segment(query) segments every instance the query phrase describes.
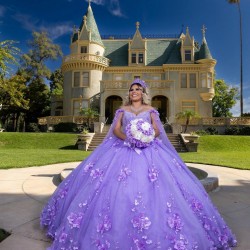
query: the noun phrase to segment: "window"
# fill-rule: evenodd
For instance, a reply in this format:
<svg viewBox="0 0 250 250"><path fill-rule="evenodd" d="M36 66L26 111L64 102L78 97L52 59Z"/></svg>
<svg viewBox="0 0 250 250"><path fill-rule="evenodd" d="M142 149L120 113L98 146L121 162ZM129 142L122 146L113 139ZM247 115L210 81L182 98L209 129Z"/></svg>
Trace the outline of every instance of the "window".
<svg viewBox="0 0 250 250"><path fill-rule="evenodd" d="M139 79L142 77L138 75L134 75L134 79L140 78Z"/></svg>
<svg viewBox="0 0 250 250"><path fill-rule="evenodd" d="M73 115L79 115L80 107L80 100L74 100L73 103Z"/></svg>
<svg viewBox="0 0 250 250"><path fill-rule="evenodd" d="M89 86L89 72L82 72L82 86Z"/></svg>
<svg viewBox="0 0 250 250"><path fill-rule="evenodd" d="M182 111L183 111L187 110L196 111L196 102L194 101L182 101Z"/></svg>
<svg viewBox="0 0 250 250"><path fill-rule="evenodd" d="M143 63L144 62L143 58L143 54L141 52L139 55L139 63Z"/></svg>
<svg viewBox="0 0 250 250"><path fill-rule="evenodd" d="M132 53L131 63L132 61L132 63L136 63L136 54L134 53Z"/></svg>
<svg viewBox="0 0 250 250"><path fill-rule="evenodd" d="M207 86L208 88L212 88L212 73L210 72L208 73Z"/></svg>
<svg viewBox="0 0 250 250"><path fill-rule="evenodd" d="M81 53L87 53L87 46L81 46Z"/></svg>
<svg viewBox="0 0 250 250"><path fill-rule="evenodd" d="M213 84L213 74L210 72L206 73L201 73L200 78L200 83L202 88L212 88Z"/></svg>
<svg viewBox="0 0 250 250"><path fill-rule="evenodd" d="M89 85L89 72L74 72L73 87L88 87Z"/></svg>
<svg viewBox="0 0 250 250"><path fill-rule="evenodd" d="M185 61L191 61L191 50L185 50Z"/></svg>
<svg viewBox="0 0 250 250"><path fill-rule="evenodd" d="M189 87L192 88L196 88L196 74L194 73L190 73L189 76Z"/></svg>
<svg viewBox="0 0 250 250"><path fill-rule="evenodd" d="M74 72L74 76L73 85L75 87L80 87L80 72Z"/></svg>
<svg viewBox="0 0 250 250"><path fill-rule="evenodd" d="M152 78L152 80L161 80L161 75L154 75L150 78Z"/></svg>
<svg viewBox="0 0 250 250"><path fill-rule="evenodd" d="M187 74L186 73L182 73L181 76L181 88L187 88Z"/></svg>
<svg viewBox="0 0 250 250"><path fill-rule="evenodd" d="M117 81L121 81L123 79L123 75L121 74L118 74L114 75L114 80Z"/></svg>

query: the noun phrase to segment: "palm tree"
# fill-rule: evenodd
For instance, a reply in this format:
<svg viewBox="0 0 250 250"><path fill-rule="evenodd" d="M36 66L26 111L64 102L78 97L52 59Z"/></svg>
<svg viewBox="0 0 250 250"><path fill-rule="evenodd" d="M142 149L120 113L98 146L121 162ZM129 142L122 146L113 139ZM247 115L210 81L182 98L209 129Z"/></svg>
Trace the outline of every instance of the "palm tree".
<svg viewBox="0 0 250 250"><path fill-rule="evenodd" d="M240 4L240 0L229 0L227 1L231 4L237 4L239 13L240 23L240 109L241 117L243 114L243 61L242 44L242 18Z"/></svg>
<svg viewBox="0 0 250 250"><path fill-rule="evenodd" d="M176 118L177 120L180 119L184 119L186 120L185 125L184 133L186 133L188 125L189 125L190 121L194 118L198 118L200 117L199 114L192 110L186 110L181 112L180 112L176 114Z"/></svg>

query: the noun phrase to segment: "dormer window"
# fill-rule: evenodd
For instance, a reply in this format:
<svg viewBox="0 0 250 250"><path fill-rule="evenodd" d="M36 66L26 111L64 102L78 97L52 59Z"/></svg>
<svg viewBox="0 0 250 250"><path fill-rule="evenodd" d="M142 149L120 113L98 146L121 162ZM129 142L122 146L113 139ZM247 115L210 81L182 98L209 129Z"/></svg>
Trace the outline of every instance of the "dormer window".
<svg viewBox="0 0 250 250"><path fill-rule="evenodd" d="M144 53L140 52L135 52L137 53L131 53L131 63L134 64L143 64L144 62Z"/></svg>
<svg viewBox="0 0 250 250"><path fill-rule="evenodd" d="M81 53L87 53L87 46L81 46Z"/></svg>
<svg viewBox="0 0 250 250"><path fill-rule="evenodd" d="M185 61L191 61L191 50L185 50Z"/></svg>

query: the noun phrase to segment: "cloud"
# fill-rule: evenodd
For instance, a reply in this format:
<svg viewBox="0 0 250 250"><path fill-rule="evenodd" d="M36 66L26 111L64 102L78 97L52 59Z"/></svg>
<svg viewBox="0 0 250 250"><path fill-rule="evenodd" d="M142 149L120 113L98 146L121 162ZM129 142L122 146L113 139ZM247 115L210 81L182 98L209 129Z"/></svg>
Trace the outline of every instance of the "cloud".
<svg viewBox="0 0 250 250"><path fill-rule="evenodd" d="M240 100L237 100L236 104L235 105L230 111L232 112L233 116L233 117L237 117L240 116ZM246 98L243 98L243 113L250 113L250 97Z"/></svg>
<svg viewBox="0 0 250 250"><path fill-rule="evenodd" d="M39 23L39 20L32 17L31 16L19 13L16 14L12 16L16 21L20 23L23 28L29 31L32 31L37 30L36 25L37 24Z"/></svg>
<svg viewBox="0 0 250 250"><path fill-rule="evenodd" d="M124 16L121 11L119 0L110 0L109 9L110 12L115 16L123 17Z"/></svg>
<svg viewBox="0 0 250 250"><path fill-rule="evenodd" d="M36 19L28 15L18 13L13 16L14 19L20 23L23 28L27 30L32 32L35 31L46 31L49 35L52 40L54 40L66 34L68 34L72 32L73 28L72 29L73 25L71 23L67 22L56 24L42 24L40 20L38 19Z"/></svg>
<svg viewBox="0 0 250 250"><path fill-rule="evenodd" d="M0 5L0 17L3 17L5 13L6 9L4 6Z"/></svg>
<svg viewBox="0 0 250 250"><path fill-rule="evenodd" d="M91 0L91 4L92 3L99 5L107 6L108 11L113 15L116 16L121 17L125 17L125 16L122 12L120 7L120 3L119 0ZM89 2L89 0L84 0L87 2Z"/></svg>
<svg viewBox="0 0 250 250"><path fill-rule="evenodd" d="M91 0L91 3L94 3L98 5L105 5L105 0ZM89 0L84 0L87 2L89 2Z"/></svg>
<svg viewBox="0 0 250 250"><path fill-rule="evenodd" d="M53 25L49 27L48 26L44 27L41 27L41 30L43 30L47 31L50 36L51 39L54 40L60 37L65 35L66 34L72 33L72 31L73 29L71 24L67 23L63 23L61 24Z"/></svg>

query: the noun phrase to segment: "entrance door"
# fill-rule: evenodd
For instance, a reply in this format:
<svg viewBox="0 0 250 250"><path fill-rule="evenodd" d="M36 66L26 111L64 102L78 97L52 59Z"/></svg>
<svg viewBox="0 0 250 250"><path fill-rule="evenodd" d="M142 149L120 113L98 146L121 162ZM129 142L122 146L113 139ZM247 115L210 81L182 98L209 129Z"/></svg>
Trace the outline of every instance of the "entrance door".
<svg viewBox="0 0 250 250"><path fill-rule="evenodd" d="M113 120L116 110L120 108L121 105L122 107L122 98L118 96L110 96L106 99L105 106L105 118L108 119L107 122L107 124L111 124Z"/></svg>
<svg viewBox="0 0 250 250"><path fill-rule="evenodd" d="M157 109L160 115L160 119L165 123L168 118L168 98L164 96L158 95L159 96L154 96L152 99L152 106Z"/></svg>

